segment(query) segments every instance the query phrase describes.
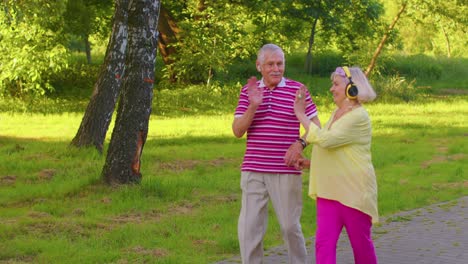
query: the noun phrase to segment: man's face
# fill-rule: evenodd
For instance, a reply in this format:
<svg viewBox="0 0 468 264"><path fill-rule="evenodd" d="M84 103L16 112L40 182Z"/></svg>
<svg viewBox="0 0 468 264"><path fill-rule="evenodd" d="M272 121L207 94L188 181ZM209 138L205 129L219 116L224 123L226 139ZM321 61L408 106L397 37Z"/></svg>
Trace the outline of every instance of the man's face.
<svg viewBox="0 0 468 264"><path fill-rule="evenodd" d="M282 79L284 72L285 68L284 59L284 54L279 51L270 52L272 51L266 51L264 54L264 59L263 63L257 61L257 66L262 75L265 85L270 88L274 88L278 84L279 84Z"/></svg>

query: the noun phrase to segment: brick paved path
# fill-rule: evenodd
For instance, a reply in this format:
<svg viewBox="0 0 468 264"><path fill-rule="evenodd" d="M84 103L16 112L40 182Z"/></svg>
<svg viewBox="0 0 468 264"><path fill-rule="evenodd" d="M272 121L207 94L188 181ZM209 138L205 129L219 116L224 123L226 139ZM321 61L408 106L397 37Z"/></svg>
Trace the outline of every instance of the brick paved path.
<svg viewBox="0 0 468 264"><path fill-rule="evenodd" d="M423 208L396 214L385 219L381 219L381 223L373 228L373 238L377 253L379 264L468 264L468 196L452 201L433 205ZM353 264L353 254L347 237L344 232L340 237L337 253L337 264ZM282 245L265 252L264 263L271 264L287 263L287 251ZM308 263L315 263L314 250L314 236L307 241L309 254ZM236 257L231 259L219 262L216 264L227 264L240 263L240 258Z"/></svg>

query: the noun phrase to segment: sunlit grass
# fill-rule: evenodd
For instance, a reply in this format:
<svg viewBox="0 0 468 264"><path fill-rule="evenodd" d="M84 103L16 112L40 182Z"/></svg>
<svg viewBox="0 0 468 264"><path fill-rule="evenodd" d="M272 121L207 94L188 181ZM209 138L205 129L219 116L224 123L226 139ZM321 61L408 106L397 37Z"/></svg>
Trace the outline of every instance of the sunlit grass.
<svg viewBox="0 0 468 264"><path fill-rule="evenodd" d="M10 262L57 263L208 263L239 254L236 229L240 203L239 168L245 147L245 139L236 139L231 132L232 113L215 115L168 117L153 115L150 120L150 127L142 158L143 179L140 185L109 187L102 183L100 175L105 158L93 149L78 149L68 146L81 121L82 114L15 114L0 114L0 222L0 260ZM373 140L372 151L379 187L379 210L382 216L468 195L466 175L468 168L467 164L468 98L461 96L421 100L411 103L388 104L376 102L367 106L373 125ZM312 236L315 231L315 203L306 196L308 177L304 176L304 206L302 224L305 235ZM270 209L269 227L265 239L265 247L280 245L282 240L274 212ZM322 123L327 120L333 107L330 103L318 106ZM106 150L112 130L112 125L107 135Z"/></svg>

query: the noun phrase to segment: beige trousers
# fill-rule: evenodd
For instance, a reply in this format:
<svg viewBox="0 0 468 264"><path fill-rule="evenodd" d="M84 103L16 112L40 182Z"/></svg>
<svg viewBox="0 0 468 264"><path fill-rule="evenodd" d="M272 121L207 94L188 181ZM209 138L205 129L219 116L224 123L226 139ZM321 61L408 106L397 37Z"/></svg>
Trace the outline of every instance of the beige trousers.
<svg viewBox="0 0 468 264"><path fill-rule="evenodd" d="M305 264L307 255L304 238L300 223L300 219L302 211L302 176L293 174L278 174L247 172L241 172L242 205L238 225L238 235L242 260L243 264L252 264L263 263L263 238L266 231L268 215L268 210L267 206L270 198L281 228L281 230L288 252L289 264Z"/></svg>

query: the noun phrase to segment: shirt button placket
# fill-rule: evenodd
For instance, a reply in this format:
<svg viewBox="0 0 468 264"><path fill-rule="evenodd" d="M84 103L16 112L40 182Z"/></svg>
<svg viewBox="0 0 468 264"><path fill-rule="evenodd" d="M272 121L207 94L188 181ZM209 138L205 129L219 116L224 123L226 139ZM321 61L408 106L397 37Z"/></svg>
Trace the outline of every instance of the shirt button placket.
<svg viewBox="0 0 468 264"><path fill-rule="evenodd" d="M270 89L269 94L269 103L268 108L271 109L272 94L272 92Z"/></svg>

